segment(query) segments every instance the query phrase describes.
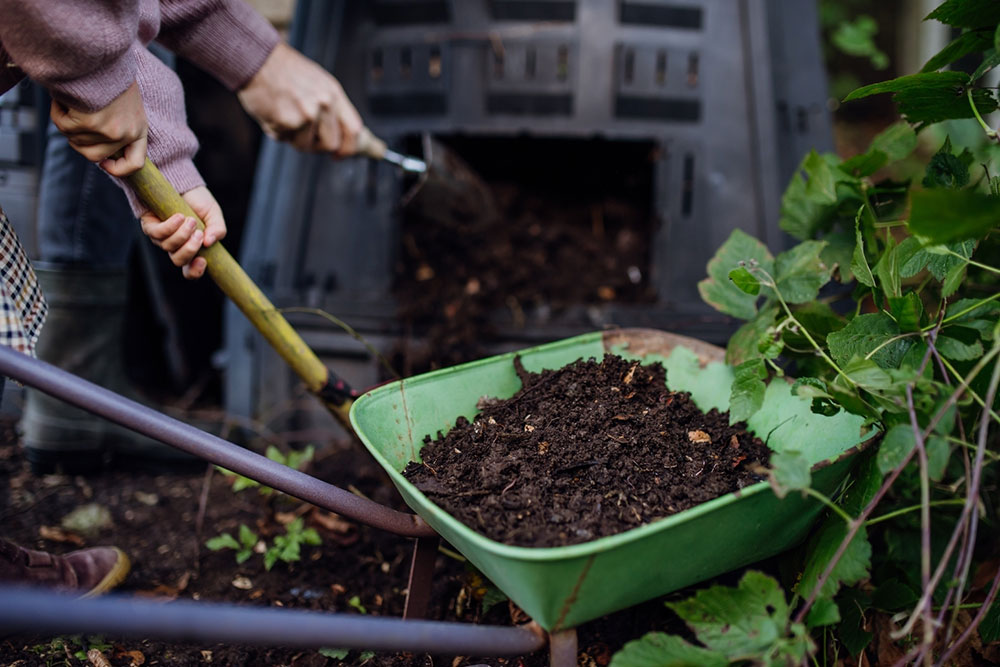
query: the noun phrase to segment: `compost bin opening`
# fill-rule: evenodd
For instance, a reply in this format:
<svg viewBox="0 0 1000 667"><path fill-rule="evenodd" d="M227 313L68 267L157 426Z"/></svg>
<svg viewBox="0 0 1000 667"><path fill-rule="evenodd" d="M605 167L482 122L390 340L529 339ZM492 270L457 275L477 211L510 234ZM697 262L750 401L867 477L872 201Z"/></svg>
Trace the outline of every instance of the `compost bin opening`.
<svg viewBox="0 0 1000 667"><path fill-rule="evenodd" d="M419 213L403 208L394 292L399 308L398 317L408 335L397 347L395 359L404 375L476 359L493 352L492 342L514 339L550 340L563 336L569 327L587 330L603 326L602 309L620 303L654 303L658 298L649 274L657 223L653 211L657 142L539 137L450 135L435 137L469 164L491 189L497 213L489 223L473 225L432 223ZM405 148L420 152L419 136L413 136Z"/></svg>

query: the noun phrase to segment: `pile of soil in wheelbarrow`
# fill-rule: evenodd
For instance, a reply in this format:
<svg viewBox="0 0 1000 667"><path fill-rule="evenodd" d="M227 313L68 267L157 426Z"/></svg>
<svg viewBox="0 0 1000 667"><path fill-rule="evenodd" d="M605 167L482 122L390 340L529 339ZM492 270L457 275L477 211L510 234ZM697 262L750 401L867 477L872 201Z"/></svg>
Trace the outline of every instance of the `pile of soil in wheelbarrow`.
<svg viewBox="0 0 1000 667"><path fill-rule="evenodd" d="M403 474L431 499L468 526L500 542L521 546L546 547L574 544L625 531L681 511L761 480L760 469L769 460L769 449L740 423L730 426L728 413L712 410L706 414L695 405L688 394L668 390L662 364L644 365L609 354L601 362L580 360L560 369L533 373L526 371L515 356L515 366L523 388L508 400L481 400L481 411L471 423L462 417L446 435L425 439L421 463L410 462Z"/></svg>

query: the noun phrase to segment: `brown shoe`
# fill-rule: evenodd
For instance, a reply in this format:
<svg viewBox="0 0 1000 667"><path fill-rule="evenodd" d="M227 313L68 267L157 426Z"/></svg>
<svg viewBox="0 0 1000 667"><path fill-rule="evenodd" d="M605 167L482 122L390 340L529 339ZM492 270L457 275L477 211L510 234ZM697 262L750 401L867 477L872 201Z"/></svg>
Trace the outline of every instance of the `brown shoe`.
<svg viewBox="0 0 1000 667"><path fill-rule="evenodd" d="M25 549L0 538L0 581L32 585L48 586L60 590L79 593L83 597L91 597L105 593L123 581L130 570L130 563L126 554L116 547L97 547L78 550L61 556L39 551Z"/></svg>

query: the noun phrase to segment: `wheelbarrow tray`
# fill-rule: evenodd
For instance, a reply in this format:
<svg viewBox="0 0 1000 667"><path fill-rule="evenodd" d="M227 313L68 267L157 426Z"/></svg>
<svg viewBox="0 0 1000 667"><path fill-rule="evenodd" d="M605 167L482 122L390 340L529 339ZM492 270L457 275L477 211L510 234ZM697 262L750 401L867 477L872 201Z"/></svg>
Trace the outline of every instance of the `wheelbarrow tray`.
<svg viewBox="0 0 1000 667"><path fill-rule="evenodd" d="M440 508L399 473L410 460L419 460L425 436L448 431L460 415L472 420L481 396L508 398L521 388L512 360L518 354L527 370L557 369L580 358L602 359L606 351L648 362L661 361L667 369L667 384L672 390L688 391L701 410L728 409L733 370L723 362L723 350L692 339L643 328L586 334L425 374L378 387L356 400L349 416L359 437L388 474L407 504L547 631L561 630L704 580L784 551L802 541L823 508L819 502L794 492L779 500L764 481L626 532L571 546L534 548L502 544L474 531ZM836 492L857 457L853 456L871 435L862 435L862 418L843 413L828 418L811 412L809 401L792 395L787 383L776 381L769 385L762 408L748 422L749 429L776 451L788 449L802 451L813 465L813 487L830 496Z"/></svg>

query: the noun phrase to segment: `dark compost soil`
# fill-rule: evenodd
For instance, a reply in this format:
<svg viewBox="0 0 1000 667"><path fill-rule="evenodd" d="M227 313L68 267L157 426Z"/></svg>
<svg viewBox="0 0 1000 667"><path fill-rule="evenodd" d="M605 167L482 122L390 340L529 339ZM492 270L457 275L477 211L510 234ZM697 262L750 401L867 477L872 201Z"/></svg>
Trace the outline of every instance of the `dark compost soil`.
<svg viewBox="0 0 1000 667"><path fill-rule="evenodd" d="M495 212L470 225L457 219L452 225L426 219L416 211L404 210L394 292L398 305L397 318L411 337L399 343L394 362L402 376L481 358L491 352L490 344L502 338L501 331L519 331L532 321L543 326L568 310L609 303L639 303L656 301L656 294L649 281L650 242L655 226L651 209L651 150L641 143L544 141L509 139L452 144L472 165L492 193ZM612 147L628 153L603 158Z"/></svg>
<svg viewBox="0 0 1000 667"><path fill-rule="evenodd" d="M755 471L769 459L769 449L747 432L743 423L730 426L727 413L700 411L687 394L667 390L662 364L644 365L608 354L602 362L580 360L561 369L530 373L514 358L522 389L510 399L481 401L481 412L471 423L463 417L447 435L426 439L421 463L410 462L404 473L419 489L468 526L502 543L533 547L562 546L618 533L700 504L762 479Z"/></svg>

